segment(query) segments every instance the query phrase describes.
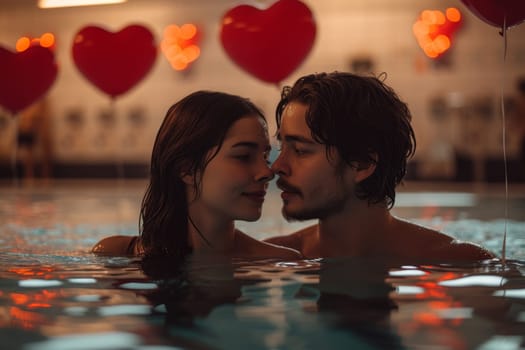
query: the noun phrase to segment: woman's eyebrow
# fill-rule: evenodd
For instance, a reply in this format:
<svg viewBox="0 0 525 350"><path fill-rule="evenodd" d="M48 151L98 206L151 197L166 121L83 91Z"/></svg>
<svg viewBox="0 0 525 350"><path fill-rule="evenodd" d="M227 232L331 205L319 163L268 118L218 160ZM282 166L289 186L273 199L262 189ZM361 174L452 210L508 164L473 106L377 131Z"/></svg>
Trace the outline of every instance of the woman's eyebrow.
<svg viewBox="0 0 525 350"><path fill-rule="evenodd" d="M240 147L257 148L258 148L258 144L255 142L245 141L241 141L236 143L231 146L233 148Z"/></svg>
<svg viewBox="0 0 525 350"><path fill-rule="evenodd" d="M231 148L246 147L257 150L260 146L259 143L255 142L245 141L240 141L242 142L238 142L232 145ZM271 146L270 145L266 145L265 150L270 150L271 148Z"/></svg>

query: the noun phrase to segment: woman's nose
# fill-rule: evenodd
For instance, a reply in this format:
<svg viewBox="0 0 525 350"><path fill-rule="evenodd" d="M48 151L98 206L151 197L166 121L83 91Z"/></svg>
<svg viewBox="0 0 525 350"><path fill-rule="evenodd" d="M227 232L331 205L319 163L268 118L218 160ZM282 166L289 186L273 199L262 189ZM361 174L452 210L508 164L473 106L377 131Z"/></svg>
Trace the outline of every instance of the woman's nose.
<svg viewBox="0 0 525 350"><path fill-rule="evenodd" d="M258 178L258 182L268 182L272 180L275 176L275 175L269 168L269 172L266 174Z"/></svg>
<svg viewBox="0 0 525 350"><path fill-rule="evenodd" d="M258 181L263 182L267 182L272 180L275 176L274 172L272 170L268 165L265 160L258 175L257 180Z"/></svg>

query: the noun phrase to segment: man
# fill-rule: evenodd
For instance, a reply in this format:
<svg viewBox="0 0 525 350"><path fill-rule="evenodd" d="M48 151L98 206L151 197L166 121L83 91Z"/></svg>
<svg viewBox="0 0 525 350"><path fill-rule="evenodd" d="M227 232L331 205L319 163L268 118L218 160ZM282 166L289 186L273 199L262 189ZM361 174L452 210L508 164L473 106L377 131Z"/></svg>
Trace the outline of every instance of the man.
<svg viewBox="0 0 525 350"><path fill-rule="evenodd" d="M444 234L394 217L390 212L395 200L395 188L402 180L406 172L407 159L415 153L415 136L410 124L411 116L406 104L400 100L394 91L377 78L360 76L348 73L336 72L309 75L302 77L291 87L284 88L276 113L278 131L277 135L281 145L281 151L272 168L279 177L277 184L282 191L283 215L289 220L319 219L318 224L303 229L290 235L270 238L268 242L297 249L307 258L328 257L369 257L374 256L419 261L473 261L494 258L490 252L474 244L459 242Z"/></svg>

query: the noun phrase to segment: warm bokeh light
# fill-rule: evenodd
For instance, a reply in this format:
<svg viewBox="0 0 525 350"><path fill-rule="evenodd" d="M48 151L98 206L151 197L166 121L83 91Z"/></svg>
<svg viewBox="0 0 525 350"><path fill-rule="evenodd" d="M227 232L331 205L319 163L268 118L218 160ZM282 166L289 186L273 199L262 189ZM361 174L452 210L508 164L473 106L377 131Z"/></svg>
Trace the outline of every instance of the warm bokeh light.
<svg viewBox="0 0 525 350"><path fill-rule="evenodd" d="M461 12L456 8L447 8L444 13L438 10L426 10L422 11L418 19L413 25L412 30L420 46L426 55L431 58L437 58L443 54L451 48L454 34L461 24Z"/></svg>
<svg viewBox="0 0 525 350"><path fill-rule="evenodd" d="M446 17L449 21L454 22L459 22L461 19L461 15L460 11L456 8L447 8L446 11Z"/></svg>
<svg viewBox="0 0 525 350"><path fill-rule="evenodd" d="M440 34L442 35L439 35L433 40L432 45L432 50L438 55L446 51L450 48L450 40L447 36Z"/></svg>
<svg viewBox="0 0 525 350"><path fill-rule="evenodd" d="M183 70L187 68L188 64L184 59L180 57L177 57L170 61L171 65L172 68L176 70Z"/></svg>
<svg viewBox="0 0 525 350"><path fill-rule="evenodd" d="M164 31L163 39L160 45L161 50L169 62L172 68L179 71L187 69L191 63L195 61L200 55L200 49L198 45L199 39L199 32L197 27L193 24L185 24L180 27L173 24L166 27Z"/></svg>
<svg viewBox="0 0 525 350"><path fill-rule="evenodd" d="M38 0L38 8L50 8L71 7L86 6L100 5L117 4L124 3L128 0Z"/></svg>
<svg viewBox="0 0 525 350"><path fill-rule="evenodd" d="M40 40L40 45L44 47L52 47L55 43L55 38L53 34L51 33L45 33L41 35Z"/></svg>
<svg viewBox="0 0 525 350"><path fill-rule="evenodd" d="M9 293L9 296L14 306L10 307L9 313L10 323L25 329L33 329L40 325L46 321L45 317L39 313L33 312L34 310L50 308L53 304L55 299L59 297L63 297L63 290L56 290L38 289L36 290L31 290Z"/></svg>
<svg viewBox="0 0 525 350"><path fill-rule="evenodd" d="M28 303L30 297L25 294L21 293L11 293L10 295L12 300L14 304L18 305L22 305Z"/></svg>
<svg viewBox="0 0 525 350"><path fill-rule="evenodd" d="M188 57L190 61L191 62L197 59L200 55L200 48L196 45L191 45L187 47L184 50L186 57Z"/></svg>
<svg viewBox="0 0 525 350"><path fill-rule="evenodd" d="M26 50L32 46L40 46L48 48L53 49L55 45L55 36L51 33L48 32L43 34L39 37L32 38L28 36L23 36L18 39L16 43L16 52L22 52Z"/></svg>
<svg viewBox="0 0 525 350"><path fill-rule="evenodd" d="M11 324L11 326L15 325L21 328L26 329L34 329L39 325L45 322L45 317L41 314L29 311L24 310L20 308L14 306L9 308L9 313Z"/></svg>
<svg viewBox="0 0 525 350"><path fill-rule="evenodd" d="M197 28L195 25L191 24L184 24L180 29L180 35L182 39L186 40L190 40L197 35Z"/></svg>
<svg viewBox="0 0 525 350"><path fill-rule="evenodd" d="M30 47L31 43L31 39L28 37L24 36L19 38L16 43L16 49L19 53L20 52L27 50Z"/></svg>

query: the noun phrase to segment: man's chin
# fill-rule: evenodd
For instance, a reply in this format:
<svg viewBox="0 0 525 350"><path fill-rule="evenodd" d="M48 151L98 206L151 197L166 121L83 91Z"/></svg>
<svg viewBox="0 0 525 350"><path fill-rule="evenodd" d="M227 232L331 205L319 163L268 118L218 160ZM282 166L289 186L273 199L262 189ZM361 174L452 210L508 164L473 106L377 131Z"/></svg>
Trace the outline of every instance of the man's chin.
<svg viewBox="0 0 525 350"><path fill-rule="evenodd" d="M315 219L318 217L310 215L307 213L298 211L294 211L283 207L282 212L282 214L284 218L287 222L304 221L308 220Z"/></svg>

